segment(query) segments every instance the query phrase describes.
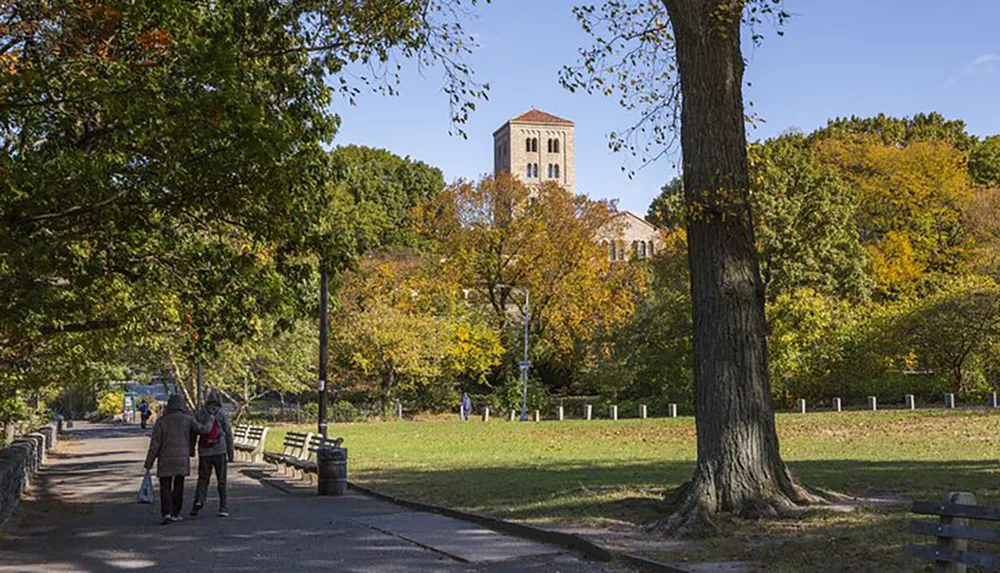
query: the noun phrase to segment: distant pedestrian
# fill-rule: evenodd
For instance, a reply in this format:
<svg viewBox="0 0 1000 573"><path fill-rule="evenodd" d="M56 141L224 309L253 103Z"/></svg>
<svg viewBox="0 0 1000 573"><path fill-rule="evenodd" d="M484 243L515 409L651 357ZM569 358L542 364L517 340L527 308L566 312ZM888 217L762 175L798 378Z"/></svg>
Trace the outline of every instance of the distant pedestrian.
<svg viewBox="0 0 1000 573"><path fill-rule="evenodd" d="M466 392L463 392L460 404L460 413L462 421L467 421L472 409L472 403L470 398Z"/></svg>
<svg viewBox="0 0 1000 573"><path fill-rule="evenodd" d="M219 496L219 517L228 517L227 494L227 474L228 464L234 460L234 446L230 422L222 406L222 401L218 390L212 389L208 395L205 406L196 416L198 421L211 427L208 433L201 436L198 441L199 462L198 469L198 479L194 503L190 513L193 518L199 513L207 498L208 488L213 470L215 472Z"/></svg>
<svg viewBox="0 0 1000 573"><path fill-rule="evenodd" d="M141 428L146 430L148 420L152 414L151 409L147 401L144 398L137 407L140 413L141 423Z"/></svg>
<svg viewBox="0 0 1000 573"><path fill-rule="evenodd" d="M206 434L212 429L211 425L202 425L193 417L187 413L182 396L176 394L170 396L164 414L158 418L154 426L148 451L144 466L147 471L152 469L154 461L157 461L157 474L160 484L160 490L162 525L181 520L180 514L183 504L184 478L190 474L189 451L190 438L192 434Z"/></svg>

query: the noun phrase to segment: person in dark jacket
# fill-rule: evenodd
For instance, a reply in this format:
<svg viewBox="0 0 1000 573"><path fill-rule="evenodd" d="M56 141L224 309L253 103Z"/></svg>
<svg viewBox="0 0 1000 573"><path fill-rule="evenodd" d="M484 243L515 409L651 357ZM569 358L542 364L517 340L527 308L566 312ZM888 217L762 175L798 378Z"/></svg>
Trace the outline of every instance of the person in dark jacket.
<svg viewBox="0 0 1000 573"><path fill-rule="evenodd" d="M147 401L143 399L137 408L139 410L141 417L141 429L147 429L147 423L152 414L152 411Z"/></svg>
<svg viewBox="0 0 1000 573"><path fill-rule="evenodd" d="M228 517L227 494L227 463L234 461L234 446L230 422L222 406L222 401L218 391L212 388L207 397L205 406L196 416L199 422L205 424L212 429L198 440L199 461L198 470L198 479L194 503L190 513L192 517L198 515L206 500L210 481L213 469L216 475L219 497L219 517Z"/></svg>
<svg viewBox="0 0 1000 573"><path fill-rule="evenodd" d="M201 424L193 417L187 413L182 396L176 394L170 396L164 414L158 418L153 428L150 444L144 466L148 472L157 461L157 474L160 484L161 512L162 517L161 524L165 525L173 521L181 521L180 513L183 505L184 478L190 474L189 445L191 435L206 433L211 430L211 425L206 426Z"/></svg>

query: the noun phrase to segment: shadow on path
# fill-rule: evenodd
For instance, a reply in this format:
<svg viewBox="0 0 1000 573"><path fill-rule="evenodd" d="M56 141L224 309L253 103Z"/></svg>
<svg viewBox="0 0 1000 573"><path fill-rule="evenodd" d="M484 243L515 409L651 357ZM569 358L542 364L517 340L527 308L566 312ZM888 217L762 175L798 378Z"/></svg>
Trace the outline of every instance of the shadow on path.
<svg viewBox="0 0 1000 573"><path fill-rule="evenodd" d="M158 525L158 505L137 504L136 496L143 473L141 465L149 437L137 431L79 424L70 439L77 443L52 456L32 487L32 496L13 519L0 528L0 571L36 572L150 570L165 571L521 571L605 571L601 566L574 561L568 556L547 560L470 565L360 523L358 519L401 512L399 508L355 494L336 499L289 495L243 475L248 466L237 463L230 468L230 518L215 517L217 499L213 483L205 510L200 517L165 526ZM190 508L196 477L186 481L185 511Z"/></svg>

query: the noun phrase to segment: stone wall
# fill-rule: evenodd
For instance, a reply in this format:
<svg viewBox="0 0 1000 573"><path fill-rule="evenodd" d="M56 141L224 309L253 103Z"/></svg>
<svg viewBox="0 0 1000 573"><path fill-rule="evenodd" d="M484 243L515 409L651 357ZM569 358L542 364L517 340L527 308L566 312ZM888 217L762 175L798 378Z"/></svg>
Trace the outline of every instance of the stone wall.
<svg viewBox="0 0 1000 573"><path fill-rule="evenodd" d="M0 523L6 521L16 510L23 494L44 462L46 453L55 445L56 427L49 424L32 433L17 438L10 446L0 451Z"/></svg>

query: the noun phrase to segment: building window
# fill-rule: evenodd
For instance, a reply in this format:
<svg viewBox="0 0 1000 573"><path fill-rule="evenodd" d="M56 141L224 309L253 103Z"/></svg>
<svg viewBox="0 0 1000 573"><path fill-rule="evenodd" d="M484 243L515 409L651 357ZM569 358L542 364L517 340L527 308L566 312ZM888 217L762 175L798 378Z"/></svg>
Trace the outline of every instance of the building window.
<svg viewBox="0 0 1000 573"><path fill-rule="evenodd" d="M638 247L638 254L640 259L645 259L646 257L646 242L644 241L640 241Z"/></svg>
<svg viewBox="0 0 1000 573"><path fill-rule="evenodd" d="M552 141L552 145L553 147L552 152L557 153L561 152L560 151L559 146L560 148L560 143L558 139L553 139Z"/></svg>
<svg viewBox="0 0 1000 573"><path fill-rule="evenodd" d="M555 164L551 167L553 167L553 177L557 179L560 177L560 171L559 164Z"/></svg>
<svg viewBox="0 0 1000 573"><path fill-rule="evenodd" d="M526 175L527 178L531 178L532 176L532 166L529 162L529 164L527 164Z"/></svg>
<svg viewBox="0 0 1000 573"><path fill-rule="evenodd" d="M610 260L614 261L617 257L616 252L616 248L615 241L611 241L610 244L609 250Z"/></svg>
<svg viewBox="0 0 1000 573"><path fill-rule="evenodd" d="M532 164L532 177L534 178L538 178L538 165L539 164L536 163Z"/></svg>
<svg viewBox="0 0 1000 573"><path fill-rule="evenodd" d="M533 152L537 152L538 150L538 139L536 138L532 138L531 143L531 151Z"/></svg>
<svg viewBox="0 0 1000 573"><path fill-rule="evenodd" d="M526 138L526 152L530 152L531 150L531 138Z"/></svg>
<svg viewBox="0 0 1000 573"><path fill-rule="evenodd" d="M548 164L547 169L547 177L551 179L552 177L553 179L553 173L552 164Z"/></svg>
<svg viewBox="0 0 1000 573"><path fill-rule="evenodd" d="M654 255L654 243L651 239L648 243L648 254L651 259Z"/></svg>

